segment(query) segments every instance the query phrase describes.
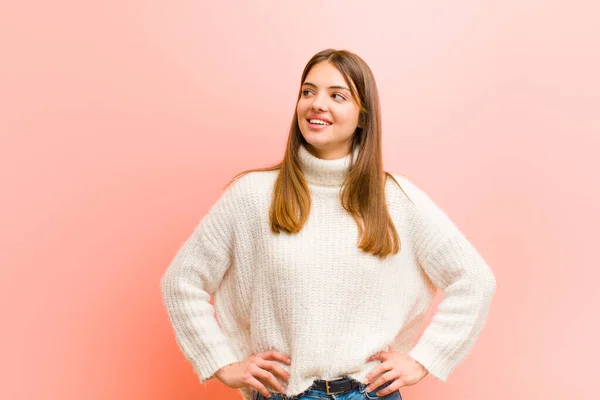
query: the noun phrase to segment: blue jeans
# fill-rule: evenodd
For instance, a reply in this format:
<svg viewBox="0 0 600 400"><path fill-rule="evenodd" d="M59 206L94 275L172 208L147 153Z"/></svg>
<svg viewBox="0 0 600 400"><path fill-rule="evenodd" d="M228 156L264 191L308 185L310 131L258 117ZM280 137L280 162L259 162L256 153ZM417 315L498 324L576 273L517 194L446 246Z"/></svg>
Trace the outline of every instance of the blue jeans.
<svg viewBox="0 0 600 400"><path fill-rule="evenodd" d="M389 385L393 382L388 382L379 387L369 392L365 392L366 385L358 381L359 387L347 392L339 394L328 394L324 391L313 389L311 389L296 396L286 397L280 393L275 392L271 392L270 400L342 400L375 400L379 399L392 400L402 400L401 393L397 390L387 395L379 397L375 393ZM254 400L263 400L267 399L260 393L254 390Z"/></svg>

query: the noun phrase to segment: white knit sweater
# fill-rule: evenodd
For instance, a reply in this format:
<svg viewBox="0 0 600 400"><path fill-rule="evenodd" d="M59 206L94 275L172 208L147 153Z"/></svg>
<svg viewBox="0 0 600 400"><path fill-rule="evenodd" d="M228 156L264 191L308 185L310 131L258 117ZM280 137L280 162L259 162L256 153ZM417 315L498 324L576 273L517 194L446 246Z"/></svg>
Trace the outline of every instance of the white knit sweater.
<svg viewBox="0 0 600 400"><path fill-rule="evenodd" d="M312 202L309 219L299 234L272 234L269 227L269 211L272 189L278 172L251 172L228 187L179 250L161 281L164 300L179 345L186 358L193 366L201 382L207 382L219 368L258 353L274 349L291 357L291 365L280 364L291 374L285 395L292 396L305 391L315 379L332 379L346 375L361 381L380 361L365 362L368 357L388 347L407 353L427 368L431 375L444 382L470 351L484 324L496 285L494 275L482 257L443 211L421 190L404 176L393 174L414 205L390 179L386 184L386 197L389 211L401 240L401 252L382 260L357 248L358 231L354 220L341 206L339 194L352 154L337 160L316 159L302 146L299 151L302 169L310 187ZM444 291L444 298L432 321L415 345L415 337L435 295L436 287ZM239 390L245 400L252 399L252 391L245 386ZM214 292L214 308L208 300Z"/></svg>

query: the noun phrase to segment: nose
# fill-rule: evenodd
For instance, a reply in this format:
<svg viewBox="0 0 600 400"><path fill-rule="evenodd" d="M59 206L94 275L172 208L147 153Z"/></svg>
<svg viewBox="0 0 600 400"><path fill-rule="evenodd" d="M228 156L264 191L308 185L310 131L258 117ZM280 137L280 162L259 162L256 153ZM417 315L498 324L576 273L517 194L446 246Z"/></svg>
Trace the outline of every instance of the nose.
<svg viewBox="0 0 600 400"><path fill-rule="evenodd" d="M326 109L325 102L322 98L321 96L315 96L313 101L312 104L312 109L314 110L323 111Z"/></svg>

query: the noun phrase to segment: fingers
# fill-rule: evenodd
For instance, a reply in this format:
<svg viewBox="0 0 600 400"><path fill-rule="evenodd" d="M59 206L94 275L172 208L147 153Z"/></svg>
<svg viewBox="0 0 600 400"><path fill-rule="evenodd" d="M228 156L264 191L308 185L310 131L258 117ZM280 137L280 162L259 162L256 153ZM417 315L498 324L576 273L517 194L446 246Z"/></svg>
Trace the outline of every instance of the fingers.
<svg viewBox="0 0 600 400"><path fill-rule="evenodd" d="M273 373L279 375L284 381L289 382L289 373L283 368L276 361L289 365L291 364L291 359L282 353L275 351L270 351L255 355L249 368L252 378L252 379L248 381L253 383L248 385L256 389L266 397L270 396L269 390L264 386L262 382L268 383L279 392L284 393L286 389L277 379Z"/></svg>
<svg viewBox="0 0 600 400"><path fill-rule="evenodd" d="M247 386L255 389L259 392L265 397L268 398L270 397L270 393L264 385L253 376L252 375L248 375L248 376L244 381Z"/></svg>
<svg viewBox="0 0 600 400"><path fill-rule="evenodd" d="M389 347L385 350L379 351L379 352L372 355L371 355L367 361L371 361L378 360L386 361L389 357L389 351L388 353Z"/></svg>
<svg viewBox="0 0 600 400"><path fill-rule="evenodd" d="M400 375L396 373L392 368L386 367L383 371L389 371L384 373L372 382L367 385L365 389L368 392L372 391L383 385L388 382L399 377ZM368 374L370 374L385 364L381 364Z"/></svg>
<svg viewBox="0 0 600 400"><path fill-rule="evenodd" d="M377 397L383 397L387 395L397 391L402 387L405 385L402 379L400 378L399 378L395 380L390 385L376 392Z"/></svg>
<svg viewBox="0 0 600 400"><path fill-rule="evenodd" d="M369 383L374 379L380 375L392 369L392 367L389 363L385 362L383 362L379 364L368 373L365 378L365 384Z"/></svg>
<svg viewBox="0 0 600 400"><path fill-rule="evenodd" d="M270 384L275 389L282 393L285 392L285 388L283 386L276 378L272 373L266 370L261 368L255 363L251 368L251 374L262 382L266 382Z"/></svg>
<svg viewBox="0 0 600 400"><path fill-rule="evenodd" d="M286 364L290 365L291 363L291 359L287 356L280 352L274 351L271 351L267 352L258 354L260 357L266 359L279 361Z"/></svg>
<svg viewBox="0 0 600 400"><path fill-rule="evenodd" d="M287 382L289 381L289 377L290 377L289 373L276 362L272 361L264 360L257 360L257 364L260 368L274 372Z"/></svg>

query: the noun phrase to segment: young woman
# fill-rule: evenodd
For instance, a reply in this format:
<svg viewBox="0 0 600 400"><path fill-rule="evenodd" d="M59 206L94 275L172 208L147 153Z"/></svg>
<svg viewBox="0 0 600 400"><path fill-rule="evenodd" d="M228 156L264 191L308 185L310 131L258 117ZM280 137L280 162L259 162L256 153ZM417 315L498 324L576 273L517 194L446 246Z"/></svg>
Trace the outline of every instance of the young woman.
<svg viewBox="0 0 600 400"><path fill-rule="evenodd" d="M283 162L274 167L247 171L237 176L207 213L178 252L161 281L163 295L178 344L203 383L215 377L229 387L239 389L244 399L401 399L399 388L415 384L429 374L444 382L467 355L483 327L496 286L495 278L485 261L445 213L422 191L405 176L383 172L380 109L377 87L372 72L362 59L349 51L327 49L314 55L305 67ZM445 295L434 317L418 341L414 341L438 287ZM214 293L214 308L208 300Z"/></svg>

